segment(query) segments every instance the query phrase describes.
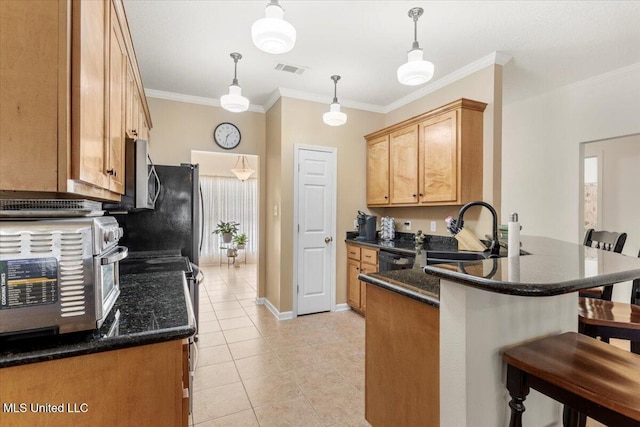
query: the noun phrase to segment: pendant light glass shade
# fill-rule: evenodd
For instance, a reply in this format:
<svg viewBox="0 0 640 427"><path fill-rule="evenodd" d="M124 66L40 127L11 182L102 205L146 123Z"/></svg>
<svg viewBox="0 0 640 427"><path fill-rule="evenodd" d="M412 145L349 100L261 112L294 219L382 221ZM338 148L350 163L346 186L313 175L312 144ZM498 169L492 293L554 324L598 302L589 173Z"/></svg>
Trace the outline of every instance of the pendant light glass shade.
<svg viewBox="0 0 640 427"><path fill-rule="evenodd" d="M335 75L330 77L334 82L334 96L333 101L330 105L330 111L323 114L323 122L330 126L339 126L345 124L347 120L347 115L340 111L340 105L337 99L337 82L342 77Z"/></svg>
<svg viewBox="0 0 640 427"><path fill-rule="evenodd" d="M434 71L434 64L423 59L423 51L420 49L416 49L408 52L408 62L400 66L397 71L397 75L399 82L405 85L414 86L423 84L429 81L433 77Z"/></svg>
<svg viewBox="0 0 640 427"><path fill-rule="evenodd" d="M253 43L261 50L273 54L279 54L288 52L294 47L296 39L296 30L292 25L283 19L284 11L276 0L272 0L267 6L265 10L265 17L254 22L251 28L251 32Z"/></svg>
<svg viewBox="0 0 640 427"><path fill-rule="evenodd" d="M242 112L247 110L249 106L249 100L241 95L241 88L236 85L230 85L229 88L229 94L223 95L220 99L221 106L225 109L231 112Z"/></svg>
<svg viewBox="0 0 640 427"><path fill-rule="evenodd" d="M404 85L415 86L423 84L431 80L434 74L434 64L424 60L424 54L417 41L417 22L419 18L423 13L423 8L416 7L409 10L408 16L413 19L414 25L414 41L411 49L408 53L408 62L400 66L397 71L397 77L399 82Z"/></svg>
<svg viewBox="0 0 640 427"><path fill-rule="evenodd" d="M332 103L330 106L330 111L323 114L323 119L324 123L330 126L339 126L345 124L347 120L347 115L340 111L340 104L336 103Z"/></svg>
<svg viewBox="0 0 640 427"><path fill-rule="evenodd" d="M231 169L231 173L232 171L240 181L246 181L255 171L249 167L249 165L246 156L240 156L237 161L233 169Z"/></svg>
<svg viewBox="0 0 640 427"><path fill-rule="evenodd" d="M229 94L223 95L220 99L220 103L223 108L231 112L242 112L247 110L250 103L248 99L242 96L240 86L238 85L237 74L237 66L238 60L242 58L242 55L234 52L229 55L234 59L234 78L232 83L229 87Z"/></svg>

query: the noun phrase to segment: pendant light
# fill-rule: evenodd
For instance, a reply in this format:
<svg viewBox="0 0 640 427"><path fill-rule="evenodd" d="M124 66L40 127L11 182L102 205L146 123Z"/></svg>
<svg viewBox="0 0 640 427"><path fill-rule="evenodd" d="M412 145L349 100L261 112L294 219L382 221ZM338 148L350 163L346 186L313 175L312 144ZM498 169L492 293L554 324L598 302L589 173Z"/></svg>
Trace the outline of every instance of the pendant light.
<svg viewBox="0 0 640 427"><path fill-rule="evenodd" d="M239 156L237 161L233 169L231 170L236 176L240 181L246 181L255 171L249 167L249 165L246 156Z"/></svg>
<svg viewBox="0 0 640 427"><path fill-rule="evenodd" d="M330 111L323 114L323 119L324 123L330 126L339 126L344 124L347 120L347 115L340 111L340 105L337 99L337 82L342 78L338 75L334 75L330 77L334 82L334 97L332 102L330 105Z"/></svg>
<svg viewBox="0 0 640 427"><path fill-rule="evenodd" d="M265 17L254 22L251 28L251 32L253 43L261 50L273 54L279 54L288 52L294 47L296 39L296 30L292 25L283 19L284 11L277 0L271 0L265 10Z"/></svg>
<svg viewBox="0 0 640 427"><path fill-rule="evenodd" d="M249 100L241 95L241 89L238 84L237 75L237 66L238 60L242 58L242 54L234 52L230 54L234 61L234 78L232 83L229 87L229 94L223 95L220 99L220 103L223 108L231 112L242 112L247 110L249 106Z"/></svg>
<svg viewBox="0 0 640 427"><path fill-rule="evenodd" d="M423 84L429 81L433 77L434 71L434 64L423 59L424 54L417 41L417 22L419 18L423 13L423 8L416 7L409 10L408 15L414 22L414 41L411 49L408 53L408 62L400 66L397 71L397 75L399 82L405 85L414 86Z"/></svg>

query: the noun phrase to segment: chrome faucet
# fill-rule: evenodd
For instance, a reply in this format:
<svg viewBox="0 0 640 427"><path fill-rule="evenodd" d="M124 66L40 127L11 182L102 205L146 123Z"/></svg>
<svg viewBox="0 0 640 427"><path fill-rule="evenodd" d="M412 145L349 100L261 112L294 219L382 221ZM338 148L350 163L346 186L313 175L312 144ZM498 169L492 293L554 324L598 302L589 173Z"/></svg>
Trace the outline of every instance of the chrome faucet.
<svg viewBox="0 0 640 427"><path fill-rule="evenodd" d="M499 256L500 246L498 238L498 222L496 210L488 203L481 201L474 201L466 204L460 209L457 221L453 219L448 223L447 228L453 235L457 234L463 229L463 217L466 210L473 206L484 206L490 211L493 216L493 226L492 239L490 247L490 254L489 258L494 258Z"/></svg>

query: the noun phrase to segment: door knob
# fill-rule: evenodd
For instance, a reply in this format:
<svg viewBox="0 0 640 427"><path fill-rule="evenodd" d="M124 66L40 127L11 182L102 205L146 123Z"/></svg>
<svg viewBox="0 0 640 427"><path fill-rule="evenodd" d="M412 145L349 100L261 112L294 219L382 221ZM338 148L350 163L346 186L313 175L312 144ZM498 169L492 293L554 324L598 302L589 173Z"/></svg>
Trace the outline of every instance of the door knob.
<svg viewBox="0 0 640 427"><path fill-rule="evenodd" d="M332 237L326 237L324 240L326 244L327 244L333 240Z"/></svg>

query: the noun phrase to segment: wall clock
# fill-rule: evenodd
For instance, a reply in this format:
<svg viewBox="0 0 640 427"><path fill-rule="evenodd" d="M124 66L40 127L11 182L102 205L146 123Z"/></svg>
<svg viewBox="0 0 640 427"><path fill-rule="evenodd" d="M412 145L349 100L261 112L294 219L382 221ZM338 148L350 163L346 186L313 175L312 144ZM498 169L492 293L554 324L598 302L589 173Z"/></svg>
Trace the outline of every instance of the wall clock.
<svg viewBox="0 0 640 427"><path fill-rule="evenodd" d="M224 149L232 149L238 146L241 140L241 134L237 126L231 123L227 122L223 122L218 125L215 129L213 134L214 140L218 146Z"/></svg>

